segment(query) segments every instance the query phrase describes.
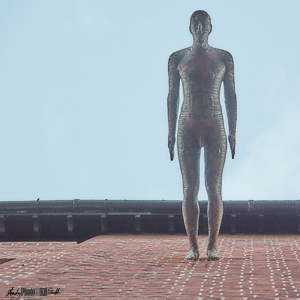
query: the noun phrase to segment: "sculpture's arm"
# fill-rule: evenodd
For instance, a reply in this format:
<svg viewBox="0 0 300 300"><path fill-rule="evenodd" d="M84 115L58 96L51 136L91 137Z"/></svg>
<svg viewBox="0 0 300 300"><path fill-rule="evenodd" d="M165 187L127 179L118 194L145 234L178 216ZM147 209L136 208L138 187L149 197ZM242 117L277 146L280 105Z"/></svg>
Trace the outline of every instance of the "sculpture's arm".
<svg viewBox="0 0 300 300"><path fill-rule="evenodd" d="M225 66L226 68L223 80L224 86L225 98L225 102L227 114L228 123L229 127L229 134L228 138L231 150L232 158L233 160L235 155L236 133L237 108L237 102L235 90L234 73L234 64L233 59L230 53L226 52L225 59Z"/></svg>
<svg viewBox="0 0 300 300"><path fill-rule="evenodd" d="M178 57L176 54L172 54L169 59L168 66L169 86L168 101L167 99L168 107L168 123L169 129L168 140L168 144L170 155L171 162L174 158L174 152L175 138L177 118L178 114L179 100L179 93L180 77L179 73L177 69L178 63Z"/></svg>

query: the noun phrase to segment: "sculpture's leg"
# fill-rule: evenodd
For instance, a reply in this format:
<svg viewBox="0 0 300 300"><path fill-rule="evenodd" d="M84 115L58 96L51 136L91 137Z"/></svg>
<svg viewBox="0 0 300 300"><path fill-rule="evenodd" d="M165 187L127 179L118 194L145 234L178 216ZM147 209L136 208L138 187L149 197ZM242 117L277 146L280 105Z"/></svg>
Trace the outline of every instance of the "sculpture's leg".
<svg viewBox="0 0 300 300"><path fill-rule="evenodd" d="M190 251L188 255L185 259L188 260L199 260L198 235L199 213L198 195L199 187L199 170L200 148L198 140L194 137L189 129L185 130L181 127L185 126L179 126L178 137L178 149L179 159L183 183L183 189L184 197L182 209L183 213L184 222L190 245Z"/></svg>
<svg viewBox="0 0 300 300"><path fill-rule="evenodd" d="M219 138L213 138L206 144L204 148L205 162L205 180L206 188L208 196L208 215L209 237L208 245L207 250L207 260L218 260L219 258L217 247L217 240L222 219L223 214L222 191L222 177L223 169L225 161L227 145L226 142L226 135L222 134Z"/></svg>

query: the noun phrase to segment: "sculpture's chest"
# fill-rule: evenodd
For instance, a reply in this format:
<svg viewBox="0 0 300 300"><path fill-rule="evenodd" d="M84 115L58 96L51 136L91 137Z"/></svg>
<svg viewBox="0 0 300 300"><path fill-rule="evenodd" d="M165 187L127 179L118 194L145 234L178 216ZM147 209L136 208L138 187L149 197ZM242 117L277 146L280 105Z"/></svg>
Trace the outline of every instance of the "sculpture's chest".
<svg viewBox="0 0 300 300"><path fill-rule="evenodd" d="M193 55L189 54L180 63L178 68L180 75L183 80L196 81L209 81L222 80L225 70L225 66L221 59L218 58L218 56L211 54Z"/></svg>

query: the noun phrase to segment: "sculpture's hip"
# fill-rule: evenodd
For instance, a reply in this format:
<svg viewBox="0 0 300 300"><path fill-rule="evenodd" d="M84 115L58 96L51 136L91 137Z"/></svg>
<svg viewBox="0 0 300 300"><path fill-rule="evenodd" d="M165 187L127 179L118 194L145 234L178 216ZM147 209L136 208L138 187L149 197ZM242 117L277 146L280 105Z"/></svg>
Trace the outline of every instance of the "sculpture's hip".
<svg viewBox="0 0 300 300"><path fill-rule="evenodd" d="M194 111L182 111L179 118L178 133L178 139L184 144L189 144L195 142L199 142L200 146L205 146L205 144L216 143L218 144L226 142L226 135L224 125L223 117L221 109L214 110L208 109L209 110L201 111L198 110Z"/></svg>

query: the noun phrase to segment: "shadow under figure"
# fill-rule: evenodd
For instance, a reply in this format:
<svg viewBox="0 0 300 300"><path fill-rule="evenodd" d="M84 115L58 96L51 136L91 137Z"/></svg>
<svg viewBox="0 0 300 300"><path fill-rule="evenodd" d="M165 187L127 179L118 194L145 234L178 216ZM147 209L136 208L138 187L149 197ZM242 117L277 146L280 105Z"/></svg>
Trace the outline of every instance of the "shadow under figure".
<svg viewBox="0 0 300 300"><path fill-rule="evenodd" d="M168 144L171 160L174 159L175 136L179 102L179 87L181 78L184 97L178 125L177 145L181 172L182 173L184 198L182 207L184 222L190 245L190 251L185 260L199 260L198 235L199 213L198 195L199 187L199 168L201 147L204 147L205 169L205 183L208 196L208 215L209 237L207 251L207 260L219 260L217 249L217 239L223 214L222 191L222 174L226 156L227 144L221 105L219 100L221 83L224 82L225 101L229 127L229 142L233 159L235 154L235 142L237 111L236 97L234 83L234 66L231 54L223 50L214 48L208 45L208 37L212 29L210 17L205 11L198 10L192 14L190 22L190 31L193 37L193 46L176 52L170 56L168 65L169 83L168 106L168 117L169 129Z"/></svg>

